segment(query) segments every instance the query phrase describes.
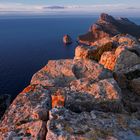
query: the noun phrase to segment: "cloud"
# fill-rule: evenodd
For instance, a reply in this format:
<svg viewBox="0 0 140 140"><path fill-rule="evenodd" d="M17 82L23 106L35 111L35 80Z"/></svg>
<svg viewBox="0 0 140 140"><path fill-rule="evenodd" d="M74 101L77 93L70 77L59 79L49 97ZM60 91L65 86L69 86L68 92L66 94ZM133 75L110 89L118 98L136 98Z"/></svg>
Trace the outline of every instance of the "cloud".
<svg viewBox="0 0 140 140"><path fill-rule="evenodd" d="M127 7L127 9L134 10L139 10L140 8L136 7Z"/></svg>
<svg viewBox="0 0 140 140"><path fill-rule="evenodd" d="M11 13L23 12L28 13L43 13L47 14L54 13L60 14L59 13L63 14L72 13L78 13L82 14L91 13L91 14L96 13L107 12L109 13L114 12L119 13L124 12L128 12L132 11L134 12L139 11L140 13L140 6L136 7L133 6L131 7L127 5L123 4L105 4L87 5L66 5L68 6L60 5L29 5L21 3L1 3L0 1L0 14Z"/></svg>
<svg viewBox="0 0 140 140"><path fill-rule="evenodd" d="M46 6L44 7L43 5L42 9L58 9L56 10L61 9L65 9L67 7L63 6Z"/></svg>

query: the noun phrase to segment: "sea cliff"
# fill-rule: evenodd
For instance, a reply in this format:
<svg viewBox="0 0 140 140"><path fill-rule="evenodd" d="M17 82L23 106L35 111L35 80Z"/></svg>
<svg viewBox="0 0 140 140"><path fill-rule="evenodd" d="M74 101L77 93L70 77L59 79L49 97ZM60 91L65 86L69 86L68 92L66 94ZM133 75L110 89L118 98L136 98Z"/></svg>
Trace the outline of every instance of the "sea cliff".
<svg viewBox="0 0 140 140"><path fill-rule="evenodd" d="M101 14L101 15L98 21L99 25L95 23L87 34L79 36L79 43L83 44L76 47L74 59L50 60L46 66L33 75L29 86L24 89L15 99L3 116L0 125L0 140L15 140L19 139L26 140L99 140L136 140L140 139L140 45L138 40L140 31L139 26L126 19L122 19L118 20L119 26L116 25L116 19L106 14ZM120 29L120 24L126 25L127 24L130 29L135 27L138 31L133 33L122 30L123 28Z"/></svg>

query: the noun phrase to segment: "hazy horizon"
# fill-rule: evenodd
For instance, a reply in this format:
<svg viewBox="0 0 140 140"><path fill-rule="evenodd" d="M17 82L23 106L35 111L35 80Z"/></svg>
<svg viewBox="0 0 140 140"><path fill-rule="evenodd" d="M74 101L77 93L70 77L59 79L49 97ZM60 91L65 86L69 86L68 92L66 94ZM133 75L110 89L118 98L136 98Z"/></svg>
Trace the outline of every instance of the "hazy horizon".
<svg viewBox="0 0 140 140"><path fill-rule="evenodd" d="M110 0L105 0L107 1L99 0L74 0L69 1L65 0L49 0L45 1L35 0L37 1L31 0L26 1L24 0L5 0L0 0L0 15L98 15L103 12L108 13L113 15L122 16L131 16L140 17L139 12L140 14L140 1L138 0L128 0L130 1L124 0L116 0L118 1Z"/></svg>

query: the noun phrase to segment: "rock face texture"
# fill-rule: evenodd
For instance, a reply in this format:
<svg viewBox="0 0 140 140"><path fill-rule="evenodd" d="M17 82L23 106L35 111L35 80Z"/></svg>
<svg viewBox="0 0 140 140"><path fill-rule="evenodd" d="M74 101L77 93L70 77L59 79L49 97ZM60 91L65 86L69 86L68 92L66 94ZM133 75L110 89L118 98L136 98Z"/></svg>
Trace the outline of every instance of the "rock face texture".
<svg viewBox="0 0 140 140"><path fill-rule="evenodd" d="M63 43L67 45L72 43L72 40L70 36L68 35L64 35L63 39Z"/></svg>
<svg viewBox="0 0 140 140"><path fill-rule="evenodd" d="M46 136L46 140L62 140L62 139L66 140L70 139L79 140L92 140L97 139L106 140L139 140L140 136L137 135L139 131L140 123L140 121L136 120L128 115L117 114L109 113L105 113L97 111L85 112L80 113L78 114L65 109L66 108L60 108L58 109L52 109L50 113L50 119L47 124L48 132Z"/></svg>
<svg viewBox="0 0 140 140"><path fill-rule="evenodd" d="M0 122L0 140L76 140L140 140L140 50L140 44L136 38L128 34L120 34L120 30L114 25L116 21L114 18L103 13L99 21L104 26L94 25L90 30L98 31L92 37L92 41L96 38L97 40L91 43L93 45L79 45L75 50L75 55L74 59L53 60L49 61L47 65L39 71L33 75L29 86L24 89L16 98L5 113ZM126 19L119 19L116 24L129 25L129 27L136 27L135 24ZM109 29L111 25L113 27L111 31Z"/></svg>

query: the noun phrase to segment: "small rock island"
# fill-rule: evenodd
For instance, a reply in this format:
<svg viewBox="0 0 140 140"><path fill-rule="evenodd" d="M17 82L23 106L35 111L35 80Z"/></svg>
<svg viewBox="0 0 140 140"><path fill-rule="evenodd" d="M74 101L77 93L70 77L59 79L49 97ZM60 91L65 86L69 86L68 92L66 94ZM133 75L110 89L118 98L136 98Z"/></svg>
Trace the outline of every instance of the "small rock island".
<svg viewBox="0 0 140 140"><path fill-rule="evenodd" d="M63 43L66 45L72 44L72 38L68 35L64 35L63 39Z"/></svg>
<svg viewBox="0 0 140 140"><path fill-rule="evenodd" d="M19 139L26 140L140 140L140 45L138 41L140 37L140 26L139 26L125 18L121 18L117 19L107 14L103 13L95 24L91 26L89 32L78 37L79 42L83 44L76 47L74 59L53 60L49 61L47 65L39 71L33 75L29 86L24 89L15 99L3 116L0 125L0 140L15 140Z"/></svg>

